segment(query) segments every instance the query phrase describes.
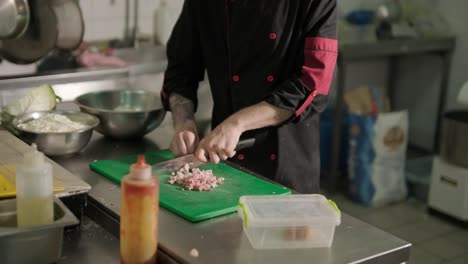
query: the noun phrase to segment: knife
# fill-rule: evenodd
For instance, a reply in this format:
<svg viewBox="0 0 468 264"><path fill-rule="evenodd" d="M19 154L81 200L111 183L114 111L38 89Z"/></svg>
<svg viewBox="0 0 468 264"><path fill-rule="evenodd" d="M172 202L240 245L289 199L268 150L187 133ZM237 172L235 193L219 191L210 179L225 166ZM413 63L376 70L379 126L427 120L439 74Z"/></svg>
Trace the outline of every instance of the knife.
<svg viewBox="0 0 468 264"><path fill-rule="evenodd" d="M187 155L183 156L173 159L152 165L152 169L154 175L171 173L178 170L188 163L192 169L200 166L206 164L206 163L199 160L192 153ZM254 138L250 138L246 139L241 139L236 146L235 150L237 151L248 148L252 147L255 143L256 139Z"/></svg>

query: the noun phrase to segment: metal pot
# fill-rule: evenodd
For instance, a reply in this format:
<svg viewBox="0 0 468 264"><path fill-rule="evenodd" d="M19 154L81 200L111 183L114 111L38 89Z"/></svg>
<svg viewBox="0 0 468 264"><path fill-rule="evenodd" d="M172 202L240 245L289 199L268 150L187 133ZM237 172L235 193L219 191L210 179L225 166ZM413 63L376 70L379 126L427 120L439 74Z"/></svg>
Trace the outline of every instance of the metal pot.
<svg viewBox="0 0 468 264"><path fill-rule="evenodd" d="M0 39L10 39L20 37L27 29L30 17L30 11L29 6L27 0L2 0L0 3Z"/></svg>
<svg viewBox="0 0 468 264"><path fill-rule="evenodd" d="M73 50L79 47L82 41L84 33L84 23L81 10L79 5L77 1L73 0L51 0L51 6L57 18L58 38L57 36L56 47L65 50Z"/></svg>
<svg viewBox="0 0 468 264"><path fill-rule="evenodd" d="M441 152L441 155L443 159L452 164L468 168L468 111L451 111L444 114L444 117L442 127Z"/></svg>
<svg viewBox="0 0 468 264"><path fill-rule="evenodd" d="M17 64L29 64L35 62L48 54L55 46L58 34L57 23L57 19L55 14L51 7L47 4L49 1L30 0L29 3L31 18L27 29L21 37L14 39L6 39L2 41L1 50L1 56L11 62Z"/></svg>

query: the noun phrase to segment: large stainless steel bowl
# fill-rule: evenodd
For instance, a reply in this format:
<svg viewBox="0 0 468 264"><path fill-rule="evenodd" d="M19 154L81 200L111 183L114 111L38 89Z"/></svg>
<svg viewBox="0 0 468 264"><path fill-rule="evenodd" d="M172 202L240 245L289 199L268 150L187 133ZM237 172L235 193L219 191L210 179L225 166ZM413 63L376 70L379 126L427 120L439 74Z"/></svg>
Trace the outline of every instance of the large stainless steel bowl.
<svg viewBox="0 0 468 264"><path fill-rule="evenodd" d="M113 138L124 139L142 137L156 128L160 125L164 118L166 113L163 107L159 96L151 92L140 90L115 90L113 91L104 91L85 94L80 96L75 99L75 103L80 107L81 111L97 116L102 123L95 129L102 134Z"/></svg>
<svg viewBox="0 0 468 264"><path fill-rule="evenodd" d="M12 124L17 131L20 138L30 144L35 143L37 144L38 150L49 156L56 156L72 154L79 152L87 145L94 129L99 123L99 119L91 115L75 111L44 111L42 112L32 112L17 116L13 119ZM71 132L58 132L54 133L50 132L37 132L23 129L18 126L25 123L40 118L50 113L60 114L66 116L73 121L88 125L88 128Z"/></svg>

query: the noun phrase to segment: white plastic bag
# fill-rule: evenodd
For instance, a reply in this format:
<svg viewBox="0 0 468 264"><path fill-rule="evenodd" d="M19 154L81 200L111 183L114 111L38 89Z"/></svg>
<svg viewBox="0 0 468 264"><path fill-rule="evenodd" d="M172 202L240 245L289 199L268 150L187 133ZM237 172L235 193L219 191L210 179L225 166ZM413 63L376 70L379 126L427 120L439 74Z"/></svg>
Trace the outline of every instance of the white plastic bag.
<svg viewBox="0 0 468 264"><path fill-rule="evenodd" d="M350 141L348 163L348 175L350 182L350 194L354 200L367 206L382 206L389 203L405 199L407 195L407 189L405 179L405 168L406 152L408 140L408 114L406 110L401 112L381 113L376 116L369 115L349 114L348 116L350 127Z"/></svg>
<svg viewBox="0 0 468 264"><path fill-rule="evenodd" d="M372 205L379 206L404 199L407 197L407 190L405 178L405 167L406 153L408 141L408 111L396 112L379 114L375 126L375 133L374 144L375 157L373 163L372 181L375 191L372 201Z"/></svg>

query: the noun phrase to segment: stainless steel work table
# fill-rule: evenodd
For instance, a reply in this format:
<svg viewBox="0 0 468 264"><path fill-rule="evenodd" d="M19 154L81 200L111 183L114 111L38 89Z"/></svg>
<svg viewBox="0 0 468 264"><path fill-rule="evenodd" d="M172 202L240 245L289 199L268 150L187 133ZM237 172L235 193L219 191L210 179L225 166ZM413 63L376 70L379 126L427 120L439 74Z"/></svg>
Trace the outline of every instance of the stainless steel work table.
<svg viewBox="0 0 468 264"><path fill-rule="evenodd" d="M159 240L161 253L169 255L173 260L184 263L334 263L400 263L408 261L411 244L343 213L341 225L336 229L333 244L330 249L284 250L254 250L243 233L241 221L236 214L232 214L197 223L191 223L161 207L159 219ZM55 161L92 186L89 196L86 214L93 220L102 226L112 234L118 237L118 223L120 204L120 190L119 186L89 169L88 164L95 160L116 158L166 148L173 131L168 121L162 126L140 140L128 141L116 141L105 138L95 132L89 144L81 153L71 157L59 158L54 158ZM196 248L199 252L199 258L190 257L189 253L192 248ZM117 258L119 252L114 252Z"/></svg>

